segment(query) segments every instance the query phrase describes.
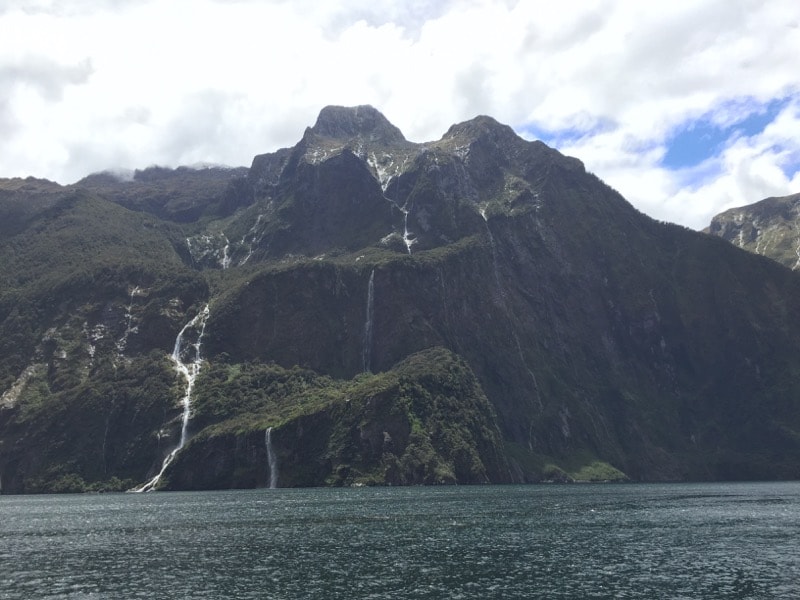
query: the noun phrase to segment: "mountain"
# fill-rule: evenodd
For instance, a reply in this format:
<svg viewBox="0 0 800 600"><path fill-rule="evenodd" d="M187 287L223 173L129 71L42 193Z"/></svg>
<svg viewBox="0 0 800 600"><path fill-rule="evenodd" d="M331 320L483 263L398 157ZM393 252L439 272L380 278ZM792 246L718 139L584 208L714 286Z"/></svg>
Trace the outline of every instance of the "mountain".
<svg viewBox="0 0 800 600"><path fill-rule="evenodd" d="M731 209L717 215L712 220L707 232L720 237L748 251L769 257L794 270L800 269L800 193L788 196L768 198L748 206Z"/></svg>
<svg viewBox="0 0 800 600"><path fill-rule="evenodd" d="M786 479L800 476L800 286L795 273L763 257L742 252L716 237L651 220L573 159L484 116L452 126L437 142L411 143L373 107L326 107L294 147L255 157L249 169L147 169L123 180L111 174L93 175L70 187L33 179L0 181L0 478L3 492L229 488L233 487L618 480Z"/></svg>

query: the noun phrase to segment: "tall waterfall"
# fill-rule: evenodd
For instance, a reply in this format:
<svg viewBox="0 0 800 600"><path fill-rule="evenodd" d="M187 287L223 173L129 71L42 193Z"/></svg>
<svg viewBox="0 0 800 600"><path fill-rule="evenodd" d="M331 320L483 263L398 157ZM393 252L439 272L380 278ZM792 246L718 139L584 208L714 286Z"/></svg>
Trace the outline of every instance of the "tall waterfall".
<svg viewBox="0 0 800 600"><path fill-rule="evenodd" d="M223 270L227 269L231 266L230 247L230 243L227 237L223 233L223 237L225 242L224 248L223 246L222 256L220 260L220 265Z"/></svg>
<svg viewBox="0 0 800 600"><path fill-rule="evenodd" d="M185 444L187 440L188 425L191 413L191 401L194 384L201 367L201 345L209 312L209 306L207 305L198 314L181 329L176 339L171 358L175 365L175 370L185 378L186 384L185 392L182 401L183 408L181 434L179 443L165 458L158 474L149 481L131 491L138 492L145 492L154 490L165 471ZM184 348L184 335L191 330L197 330L198 334L194 344L189 344L188 348Z"/></svg>
<svg viewBox="0 0 800 600"><path fill-rule="evenodd" d="M411 210L406 208L407 204L400 208L403 215L404 223L403 240L406 246L408 254L411 255L412 253L412 248L413 244L417 241L411 234L408 229L408 218Z"/></svg>
<svg viewBox="0 0 800 600"><path fill-rule="evenodd" d="M481 209L480 213L484 220L487 235L491 249L492 265L495 282L496 297L495 301L502 309L508 319L513 340L516 346L517 352L520 362L532 381L535 401L539 411L543 411L543 403L536 376L525 357L522 345L516 330L515 318L507 300L505 291L500 278L496 243L490 228L488 216L485 209ZM534 421L530 421L529 434L532 430ZM532 442L529 437L529 447L533 447Z"/></svg>
<svg viewBox="0 0 800 600"><path fill-rule="evenodd" d="M384 191L384 199L388 202L403 215L403 231L402 238L407 250L408 255L412 254L412 246L418 241L409 230L408 227L408 221L411 210L409 206L410 199L406 199L406 202L402 206L396 201L385 195L385 188Z"/></svg>
<svg viewBox="0 0 800 600"><path fill-rule="evenodd" d="M278 482L278 469L277 458L272 443L272 427L268 427L265 432L265 444L268 462L269 471L268 476L268 486L271 490L277 488Z"/></svg>
<svg viewBox="0 0 800 600"><path fill-rule="evenodd" d="M370 275L367 292L367 299L363 346L362 358L364 372L371 372L371 354L373 334L374 298L374 276L375 272L373 268Z"/></svg>
<svg viewBox="0 0 800 600"><path fill-rule="evenodd" d="M133 306L136 296L140 294L141 290L138 286L134 286L131 290L129 303L124 316L126 328L119 340L116 343L116 347L118 356L122 356L126 349L128 339L131 333L136 333L138 330L138 326L133 326Z"/></svg>
<svg viewBox="0 0 800 600"><path fill-rule="evenodd" d="M490 246L492 259L493 271L495 282L495 290L496 302L503 305L505 308L505 293L504 293L499 274L499 268L497 254L497 250L494 238L490 228L487 215L485 209L481 209L480 213L484 220L485 227Z"/></svg>

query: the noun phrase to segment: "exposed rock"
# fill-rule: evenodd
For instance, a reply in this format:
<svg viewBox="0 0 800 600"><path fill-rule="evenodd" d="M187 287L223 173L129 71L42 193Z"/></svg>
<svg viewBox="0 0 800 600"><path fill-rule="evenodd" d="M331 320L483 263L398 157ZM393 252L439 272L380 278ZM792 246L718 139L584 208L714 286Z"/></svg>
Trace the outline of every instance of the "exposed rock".
<svg viewBox="0 0 800 600"><path fill-rule="evenodd" d="M800 193L788 196L768 198L751 205L728 210L715 216L706 231L750 252L768 257L794 270L800 269Z"/></svg>
<svg viewBox="0 0 800 600"><path fill-rule="evenodd" d="M422 484L534 481L800 478L800 281L789 269L733 248L722 240L647 218L572 159L538 142L528 142L487 116L455 125L439 140L412 144L375 109L330 107L294 147L256 157L249 171L146 169L129 180L94 175L75 187L14 179L0 183L0 468L4 490L21 492L132 487L154 477L177 444L184 414L189 414L188 441L165 470L162 485L173 490L267 485L266 428L279 459L281 485ZM201 347L183 348L200 355L188 413L182 409L188 383L171 360L181 328L207 304L210 310ZM788 224L795 204L784 198L774 208ZM743 230L720 224L735 239Z"/></svg>
<svg viewBox="0 0 800 600"><path fill-rule="evenodd" d="M309 131L315 135L338 139L342 141L349 141L355 138L360 138L366 141L379 142L389 144L406 141L400 130L389 122L378 110L368 105L354 107L328 106L322 109L315 124Z"/></svg>

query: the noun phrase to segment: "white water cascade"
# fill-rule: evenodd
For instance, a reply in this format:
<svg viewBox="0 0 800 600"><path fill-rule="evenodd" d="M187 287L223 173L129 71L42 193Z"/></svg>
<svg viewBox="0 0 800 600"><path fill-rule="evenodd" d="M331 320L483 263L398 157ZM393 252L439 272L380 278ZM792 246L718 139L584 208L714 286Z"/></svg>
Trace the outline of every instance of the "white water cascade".
<svg viewBox="0 0 800 600"><path fill-rule="evenodd" d="M383 162L389 159L389 164L386 168L378 160L374 152L368 155L360 149L357 153L371 168L382 189L384 199L394 206L403 216L403 233L402 238L407 250L408 254L412 254L412 247L418 240L409 232L408 225L408 220L411 210L409 206L409 199L401 206L398 202L388 197L386 194L390 181L394 178L399 176L405 171L407 163L411 159L411 155L406 155L403 160L402 164L398 164L387 154L383 154Z"/></svg>
<svg viewBox="0 0 800 600"><path fill-rule="evenodd" d="M404 217L404 225L403 240L406 246L408 254L411 255L412 253L412 246L417 240L410 235L408 228L408 218L411 210L406 208L407 204L400 208L400 209Z"/></svg>
<svg viewBox="0 0 800 600"><path fill-rule="evenodd" d="M364 342L362 355L363 369L364 372L371 372L371 355L373 335L374 299L374 276L375 272L373 268L371 272L368 284L366 312L364 332Z"/></svg>
<svg viewBox="0 0 800 600"><path fill-rule="evenodd" d="M408 221L411 210L409 207L409 200L407 199L405 204L401 205L384 194L384 199L400 212L403 216L403 230L402 239L406 247L408 255L412 254L412 246L418 241L409 230L408 227Z"/></svg>
<svg viewBox="0 0 800 600"><path fill-rule="evenodd" d="M272 444L272 427L268 427L265 432L265 444L268 462L269 471L268 476L268 485L269 489L276 489L278 484L278 468L277 457Z"/></svg>
<svg viewBox="0 0 800 600"><path fill-rule="evenodd" d="M220 265L223 270L227 269L231 266L230 247L230 243L227 237L223 233L225 244L222 251L222 256L220 260Z"/></svg>
<svg viewBox="0 0 800 600"><path fill-rule="evenodd" d="M118 356L122 356L126 349L128 339L131 333L135 333L138 332L138 326L133 326L133 306L136 296L140 294L141 290L138 286L134 286L131 290L129 302L124 317L125 318L126 328L119 340L117 341L116 346Z"/></svg>
<svg viewBox="0 0 800 600"><path fill-rule="evenodd" d="M191 401L195 380L200 371L202 361L201 356L201 344L209 314L209 306L208 305L181 329L177 337L171 358L175 365L175 370L185 378L186 384L185 392L182 401L183 409L181 435L179 443L165 458L158 474L149 481L131 491L138 492L147 492L155 489L163 474L187 441L187 434L191 411ZM198 330L198 335L195 343L188 346L191 350L186 358L183 345L185 333L190 330Z"/></svg>

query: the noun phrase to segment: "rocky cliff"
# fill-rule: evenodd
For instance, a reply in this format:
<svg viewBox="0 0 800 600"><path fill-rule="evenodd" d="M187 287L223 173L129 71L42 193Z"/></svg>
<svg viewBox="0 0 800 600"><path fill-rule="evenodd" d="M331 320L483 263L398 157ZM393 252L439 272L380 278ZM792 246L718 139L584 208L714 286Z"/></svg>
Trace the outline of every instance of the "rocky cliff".
<svg viewBox="0 0 800 600"><path fill-rule="evenodd" d="M712 237L646 218L579 163L484 116L452 126L438 142L411 143L373 107L327 107L294 147L255 157L249 170L155 170L127 181L98 175L66 188L38 180L7 180L0 184L0 391L0 477L3 491L21 492L127 488L151 482L153 488L186 489L295 485L462 483L561 480L667 480L793 478L800 476L800 283L792 271Z"/></svg>
<svg viewBox="0 0 800 600"><path fill-rule="evenodd" d="M800 193L788 196L768 198L754 204L728 210L714 217L707 232L720 237L745 250L771 258L796 271L800 266Z"/></svg>

